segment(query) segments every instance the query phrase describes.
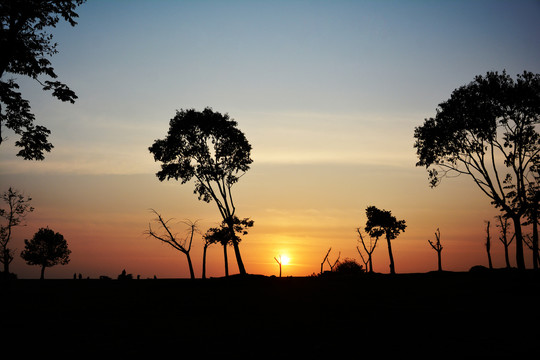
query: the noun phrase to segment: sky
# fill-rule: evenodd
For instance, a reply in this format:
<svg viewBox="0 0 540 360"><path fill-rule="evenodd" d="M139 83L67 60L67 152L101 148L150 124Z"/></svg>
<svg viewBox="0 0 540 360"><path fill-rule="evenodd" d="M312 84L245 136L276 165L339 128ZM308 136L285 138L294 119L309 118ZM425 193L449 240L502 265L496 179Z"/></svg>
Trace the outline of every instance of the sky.
<svg viewBox="0 0 540 360"><path fill-rule="evenodd" d="M16 228L11 246L19 253L38 228L48 227L64 235L72 252L70 264L46 269L45 278L117 276L122 270L142 278L181 278L190 276L185 255L144 234L154 219L153 208L168 220L180 238L187 236L184 220L196 221L201 233L221 222L216 204L197 201L192 182L159 181L154 174L160 169L147 149L157 139L164 138L176 110L210 108L234 118L252 146L253 165L233 188L238 217L250 217L256 223L239 245L247 273L278 276L280 268L273 257L288 256L291 262L282 267L282 276L306 276L320 272L323 258L331 247L329 261L350 258L362 263L356 229L365 227L365 208L371 205L390 211L408 227L392 244L396 273L425 272L437 269L437 253L428 245L438 227L441 233L443 270L466 271L473 265L487 265L486 222L491 221L493 266L504 267L503 249L494 218L498 213L469 177L445 179L437 188L430 188L426 168L416 167L413 130L435 114L437 105L449 98L453 90L490 71L505 71L513 77L524 71L540 73L540 1L159 1L89 1L78 8L78 24L74 28L63 22L51 30L59 52L50 59L58 75L79 96L75 104L63 103L42 91L37 81L17 76L24 97L29 100L38 124L49 127L54 148L42 163L16 158L15 136L8 134L0 149L0 189L16 188L31 197L35 210L26 217L25 226ZM217 245L208 249L206 276L224 276L223 249ZM10 268L20 278L38 278L41 270L16 256ZM374 271L389 273L388 245L380 240L373 256ZM190 252L197 277L201 277L203 243L200 233L195 238ZM238 273L233 251L228 249L230 274ZM530 266L530 250L525 250L526 264Z"/></svg>

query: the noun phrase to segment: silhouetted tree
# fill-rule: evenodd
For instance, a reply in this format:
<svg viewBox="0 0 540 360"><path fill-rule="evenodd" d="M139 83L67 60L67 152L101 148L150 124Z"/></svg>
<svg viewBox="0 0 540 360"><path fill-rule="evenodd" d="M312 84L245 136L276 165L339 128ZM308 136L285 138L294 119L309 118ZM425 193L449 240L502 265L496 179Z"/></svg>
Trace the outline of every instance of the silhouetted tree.
<svg viewBox="0 0 540 360"><path fill-rule="evenodd" d="M45 29L56 26L61 17L73 27L77 24L74 20L79 16L74 11L76 7L82 4L84 0L62 1L40 0L8 0L0 2L0 80L0 126L0 145L3 140L1 129L3 125L21 138L14 145L22 148L17 155L27 160L44 160L43 151L49 152L54 146L46 140L51 131L41 125L34 125L35 115L31 113L29 102L22 97L17 83L14 78L4 79L4 75L10 74L27 76L37 81L46 92L52 90L52 95L62 101L74 102L77 97L73 91L66 85L56 80L57 76L51 63L47 58L57 53L56 44L52 42L52 36ZM54 80L41 81L40 76L46 76Z"/></svg>
<svg viewBox="0 0 540 360"><path fill-rule="evenodd" d="M490 233L489 231L490 223L491 222L487 221L486 232L486 241L485 245L487 253L488 259L488 263L489 269L493 269L491 256L490 249L491 251Z"/></svg>
<svg viewBox="0 0 540 360"><path fill-rule="evenodd" d="M327 260L330 252L331 251L331 247L330 247L327 252L321 263L321 267L320 274L324 273L323 272L323 268L324 264Z"/></svg>
<svg viewBox="0 0 540 360"><path fill-rule="evenodd" d="M329 262L331 261L329 259L327 256L326 260L330 268L330 271L334 272L334 269L339 262L341 254L339 251L337 259L335 260L333 264Z"/></svg>
<svg viewBox="0 0 540 360"><path fill-rule="evenodd" d="M30 206L31 197L26 197L17 190L15 190L10 187L8 190L1 194L1 200L5 203L0 210L0 216L7 222L0 224L0 261L4 266L4 276L9 276L9 266L14 258L14 250L10 249L8 246L11 239L12 233L14 227L20 225L28 213L32 212L34 208Z"/></svg>
<svg viewBox="0 0 540 360"><path fill-rule="evenodd" d="M357 228L357 232L359 235L362 245L367 255L368 258L366 262L365 260L366 268L369 266L369 272L373 274L373 270L372 255L376 247L379 237L379 236L372 237L370 236L369 244L366 244L360 228ZM357 250L364 261L363 256L358 246L357 245ZM374 242L373 238L375 238Z"/></svg>
<svg viewBox="0 0 540 360"><path fill-rule="evenodd" d="M279 267L279 276L281 279L282 273L282 269L281 254L279 257L279 261L275 256L274 258L277 263L278 263Z"/></svg>
<svg viewBox="0 0 540 360"><path fill-rule="evenodd" d="M432 187L438 185L443 177L453 174L464 174L471 177L475 183L494 205L513 221L515 231L517 268L525 269L523 254L523 239L521 227L521 218L531 206L531 198L527 196L527 191L532 188L537 188L537 170L540 154L540 137L536 129L540 119L540 74L525 72L514 80L505 73L489 72L485 77L477 76L473 82L454 90L449 100L439 104L435 118L426 119L423 125L415 129L416 146L419 159L416 166L426 166Z"/></svg>
<svg viewBox="0 0 540 360"><path fill-rule="evenodd" d="M190 278L194 280L195 276L191 259L190 252L194 235L197 230L196 223L189 221L184 221L183 223L189 226L189 234L186 238L178 239L177 235L173 234L168 224L170 220L165 221L159 213L153 209L151 210L157 217L155 220L163 230L159 233L152 229L150 222L149 224L149 228L146 234L160 241L168 244L185 255L187 259L190 273Z"/></svg>
<svg viewBox="0 0 540 360"><path fill-rule="evenodd" d="M507 235L509 223L508 225L508 220L505 216L499 215L495 217L499 220L499 225L498 225L501 229L501 235L498 239L503 243L505 254L505 259L506 267L509 268L511 267L509 259L509 247L514 238L514 234L509 240Z"/></svg>
<svg viewBox="0 0 540 360"><path fill-rule="evenodd" d="M231 236L231 232L230 223L222 221L219 227L210 228L204 235L205 243L211 244L218 243L223 246L225 269L225 276L229 276L228 266L227 245L233 245L235 241L237 244L242 240L238 234L243 235L248 235L248 229L254 225L254 221L247 218L240 220L238 217L234 216L232 221L233 227L232 226L233 232Z"/></svg>
<svg viewBox="0 0 540 360"><path fill-rule="evenodd" d="M29 265L36 265L41 266L41 274L40 279L44 279L44 275L45 269L59 264L64 265L68 264L70 260L68 256L72 253L68 248L67 242L61 234L48 228L40 228L34 235L31 240L25 240L25 249L22 251L21 256Z"/></svg>
<svg viewBox="0 0 540 360"><path fill-rule="evenodd" d="M395 275L395 268L391 245L391 240L395 239L399 234L401 232L405 230L406 226L405 220L398 220L392 215L390 211L377 209L375 206L367 206L366 212L367 220L365 230L371 237L378 237L385 235L387 241L390 263L390 273Z"/></svg>
<svg viewBox="0 0 540 360"><path fill-rule="evenodd" d="M148 150L154 155L154 159L161 162L161 169L156 175L160 181L173 179L180 180L183 184L195 178L195 192L201 200L206 202L215 201L223 220L228 227L240 274L245 275L246 271L241 256L237 237L234 230L234 222L236 210L232 195L232 187L249 168L252 161L250 156L251 146L244 135L237 127L237 122L229 118L227 114L223 115L207 107L201 112L192 109L177 111L176 115L170 122L167 137L156 141Z"/></svg>
<svg viewBox="0 0 540 360"><path fill-rule="evenodd" d="M428 241L431 246L434 250L436 250L438 258L438 271L442 271L442 263L441 254L443 247L440 242L440 231L438 227L435 233L436 241L434 242L428 239Z"/></svg>

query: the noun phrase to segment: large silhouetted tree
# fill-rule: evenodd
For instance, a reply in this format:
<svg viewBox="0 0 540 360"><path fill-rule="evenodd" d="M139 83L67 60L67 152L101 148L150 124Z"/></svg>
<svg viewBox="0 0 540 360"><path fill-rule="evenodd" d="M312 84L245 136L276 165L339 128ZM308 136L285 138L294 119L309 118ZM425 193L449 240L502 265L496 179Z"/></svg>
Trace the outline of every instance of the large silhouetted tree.
<svg viewBox="0 0 540 360"><path fill-rule="evenodd" d="M9 277L9 266L14 258L14 251L8 247L11 239L12 238L13 228L21 224L27 214L35 210L30 205L31 198L23 195L20 191L10 188L0 195L1 200L5 203L0 210L0 215L4 220L0 226L0 261L4 266L4 275Z"/></svg>
<svg viewBox="0 0 540 360"><path fill-rule="evenodd" d="M73 26L77 24L75 20L78 16L74 9L85 1L83 0L5 0L0 2L0 145L3 141L2 126L10 129L20 138L15 142L15 146L23 148L16 155L28 160L44 160L43 153L51 150L53 146L47 139L50 132L46 127L34 124L34 115L31 111L29 102L22 97L16 80L10 75L18 75L27 76L37 81L44 91L52 91L52 95L62 101L74 102L77 97L69 87L57 80L57 75L48 58L57 52L57 44L52 41L52 35L47 32L47 28L55 27L61 17ZM42 77L47 77L52 80L43 80Z"/></svg>
<svg viewBox="0 0 540 360"><path fill-rule="evenodd" d="M177 111L176 116L170 120L169 129L167 135L164 139L156 140L149 150L154 156L155 160L161 162L161 169L156 175L160 181L173 179L180 180L183 184L195 179L195 191L200 200L207 202L214 201L217 206L223 220L227 226L235 253L240 274L245 275L246 271L241 256L234 222L236 209L232 194L232 187L249 168L252 161L250 156L251 146L242 131L237 128L237 122L229 118L227 114L223 115L207 107L201 112L192 109Z"/></svg>
<svg viewBox="0 0 540 360"><path fill-rule="evenodd" d="M505 73L489 72L484 76L477 76L474 81L453 91L449 100L439 104L435 118L426 119L423 125L415 129L416 147L419 160L416 165L426 167L432 187L438 185L443 177L451 175L465 175L470 177L479 188L507 217L512 219L515 231L516 255L518 269L525 269L523 253L523 238L521 226L522 217L529 211L538 209L532 205L533 198L537 200L538 176L538 168L540 153L540 138L537 128L540 118L540 75L527 72L517 76L515 81Z"/></svg>
<svg viewBox="0 0 540 360"><path fill-rule="evenodd" d="M367 220L365 230L371 237L378 237L385 235L387 241L390 263L390 273L395 275L395 268L391 244L391 240L395 239L400 233L405 230L406 226L405 220L398 220L392 215L390 211L385 210L381 210L374 206L368 206L366 209Z"/></svg>
<svg viewBox="0 0 540 360"><path fill-rule="evenodd" d="M34 235L31 240L25 240L25 249L22 251L21 256L29 265L36 265L41 266L41 274L40 278L44 280L44 275L45 269L59 264L64 265L68 264L70 260L68 256L72 253L68 248L67 242L61 234L48 228L40 228Z"/></svg>
<svg viewBox="0 0 540 360"><path fill-rule="evenodd" d="M151 211L156 215L155 221L161 229L160 231L156 231L150 224L146 234L164 243L168 244L185 255L187 259L191 279L195 279L195 276L190 253L194 235L197 230L197 227L195 222L188 221L182 222L189 227L188 236L184 238L182 238L172 232L172 230L169 224L170 220L164 220L162 216L156 211L152 209Z"/></svg>

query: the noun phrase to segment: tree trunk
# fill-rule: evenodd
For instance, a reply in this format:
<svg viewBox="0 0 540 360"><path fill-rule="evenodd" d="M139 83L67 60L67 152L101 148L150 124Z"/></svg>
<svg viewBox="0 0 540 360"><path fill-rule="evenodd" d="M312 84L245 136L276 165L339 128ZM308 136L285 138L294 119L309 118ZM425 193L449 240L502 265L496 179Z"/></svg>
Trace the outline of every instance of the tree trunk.
<svg viewBox="0 0 540 360"><path fill-rule="evenodd" d="M207 252L208 244L205 244L203 249L203 253L202 270L202 279L206 279L206 256Z"/></svg>
<svg viewBox="0 0 540 360"><path fill-rule="evenodd" d="M521 217L519 216L512 216L512 218L514 225L515 232L516 252L516 264L518 269L520 270L524 270L525 268L523 249L523 237L521 229Z"/></svg>
<svg viewBox="0 0 540 360"><path fill-rule="evenodd" d="M489 229L490 223L488 220L487 224L486 233L487 233L486 244L485 244L487 252L488 259L488 263L489 269L493 269L491 256L490 249L490 236Z"/></svg>
<svg viewBox="0 0 540 360"><path fill-rule="evenodd" d="M224 254L225 272L225 276L227 277L229 276L228 265L227 247L226 246L228 245L224 244L223 246Z"/></svg>
<svg viewBox="0 0 540 360"><path fill-rule="evenodd" d="M510 262L509 260L509 256L508 245L506 242L504 245L505 256L506 268L511 268Z"/></svg>
<svg viewBox="0 0 540 360"><path fill-rule="evenodd" d="M539 267L538 256L539 251L538 236L538 231L537 227L538 223L537 214L537 207L534 207L533 210L532 216L533 234L532 242L533 258L533 268L537 271Z"/></svg>
<svg viewBox="0 0 540 360"><path fill-rule="evenodd" d="M439 251L441 250L437 251L438 255L438 271L442 271L442 266L441 255L441 251Z"/></svg>
<svg viewBox="0 0 540 360"><path fill-rule="evenodd" d="M191 279L195 279L195 276L193 267L191 259L189 252L186 252L186 255L188 262L190 273L190 277Z"/></svg>
<svg viewBox="0 0 540 360"><path fill-rule="evenodd" d="M369 256L369 260L368 258L369 268L369 272L372 273L373 273L372 257L370 253Z"/></svg>
<svg viewBox="0 0 540 360"><path fill-rule="evenodd" d="M246 271L241 257L239 248L238 243L237 241L233 240L233 246L237 262L240 274L241 275L246 275Z"/></svg>
<svg viewBox="0 0 540 360"><path fill-rule="evenodd" d="M387 235L388 251L389 251L390 267L390 272L391 274L395 274L394 260L393 257L391 245L391 241Z"/></svg>
<svg viewBox="0 0 540 360"><path fill-rule="evenodd" d="M40 279L43 280L44 278L44 274L46 266L45 268L44 264L41 269L41 274Z"/></svg>

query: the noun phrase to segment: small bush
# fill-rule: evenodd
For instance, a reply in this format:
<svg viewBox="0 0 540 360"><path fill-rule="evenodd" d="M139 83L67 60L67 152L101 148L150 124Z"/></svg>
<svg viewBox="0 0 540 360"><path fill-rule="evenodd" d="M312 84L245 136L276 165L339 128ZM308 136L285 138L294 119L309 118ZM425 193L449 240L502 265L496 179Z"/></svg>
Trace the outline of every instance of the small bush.
<svg viewBox="0 0 540 360"><path fill-rule="evenodd" d="M364 273L365 271L362 265L358 264L354 259L347 258L342 261L339 262L336 266L334 270L335 273L346 275L356 275Z"/></svg>

